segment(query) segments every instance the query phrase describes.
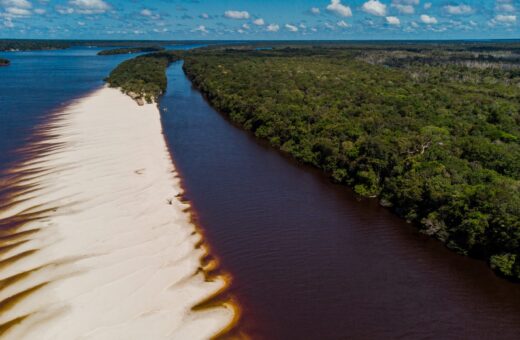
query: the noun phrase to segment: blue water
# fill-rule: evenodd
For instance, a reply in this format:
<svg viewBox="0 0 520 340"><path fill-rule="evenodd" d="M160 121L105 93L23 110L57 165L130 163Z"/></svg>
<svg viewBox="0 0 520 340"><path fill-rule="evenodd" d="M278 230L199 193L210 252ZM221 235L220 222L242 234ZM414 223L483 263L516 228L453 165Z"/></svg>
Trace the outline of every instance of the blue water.
<svg viewBox="0 0 520 340"><path fill-rule="evenodd" d="M24 145L34 128L52 113L68 103L87 94L103 85L103 79L122 61L135 57L136 54L126 55L100 56L96 55L100 50L107 48L83 47L76 47L64 50L21 52L0 52L0 57L9 59L11 63L10 67L0 67L0 170L6 169L12 162L16 161L18 156L16 150ZM166 48L180 50L202 46L200 45L174 45Z"/></svg>

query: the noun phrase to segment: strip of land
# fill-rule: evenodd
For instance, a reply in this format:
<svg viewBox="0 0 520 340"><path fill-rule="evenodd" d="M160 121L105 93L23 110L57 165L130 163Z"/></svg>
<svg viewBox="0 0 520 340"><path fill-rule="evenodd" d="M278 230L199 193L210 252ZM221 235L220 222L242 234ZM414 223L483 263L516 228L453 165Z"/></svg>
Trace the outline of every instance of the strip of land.
<svg viewBox="0 0 520 340"><path fill-rule="evenodd" d="M236 310L231 302L214 303L215 297L224 291L228 282L225 276L212 274L215 264L206 260L207 252L200 234L190 220L189 205L179 200L182 190L163 137L159 111L156 105L140 106L116 89L103 88L69 106L40 131L40 140L23 151L34 156L11 171L11 178L2 185L11 196L0 208L0 286L0 333L4 339L172 339L207 339L227 328L235 319ZM214 301L204 308L207 300Z"/></svg>

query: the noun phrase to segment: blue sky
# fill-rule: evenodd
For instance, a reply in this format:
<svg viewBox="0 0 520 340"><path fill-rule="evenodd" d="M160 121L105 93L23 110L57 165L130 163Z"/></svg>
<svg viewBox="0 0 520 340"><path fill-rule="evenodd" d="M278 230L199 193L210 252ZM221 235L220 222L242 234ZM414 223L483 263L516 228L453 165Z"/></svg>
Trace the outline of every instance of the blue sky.
<svg viewBox="0 0 520 340"><path fill-rule="evenodd" d="M520 38L520 28L518 16L520 12L520 0L294 0L153 0L149 1L129 0L0 0L0 38L71 38L94 39L165 39L170 40L193 39L269 39L465 39Z"/></svg>

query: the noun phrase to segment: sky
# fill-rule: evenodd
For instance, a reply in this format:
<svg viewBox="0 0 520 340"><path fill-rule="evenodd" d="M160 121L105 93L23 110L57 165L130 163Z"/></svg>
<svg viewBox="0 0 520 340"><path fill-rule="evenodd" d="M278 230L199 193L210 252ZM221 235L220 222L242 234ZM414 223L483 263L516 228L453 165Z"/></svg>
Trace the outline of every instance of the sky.
<svg viewBox="0 0 520 340"><path fill-rule="evenodd" d="M520 39L520 0L324 0L150 0L146 1L132 0L0 0L0 38L110 39L201 40L337 40L424 39Z"/></svg>

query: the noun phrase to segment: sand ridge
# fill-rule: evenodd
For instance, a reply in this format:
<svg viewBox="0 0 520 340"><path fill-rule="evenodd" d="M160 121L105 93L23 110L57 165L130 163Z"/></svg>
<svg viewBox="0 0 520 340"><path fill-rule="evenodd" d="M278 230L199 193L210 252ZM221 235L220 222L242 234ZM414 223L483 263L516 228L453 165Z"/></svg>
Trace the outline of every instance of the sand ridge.
<svg viewBox="0 0 520 340"><path fill-rule="evenodd" d="M0 267L0 291L2 336L6 339L206 339L223 330L233 322L237 312L232 303L224 303L212 308L192 310L194 306L224 289L227 283L223 277L214 277L208 281L200 268L206 247L197 247L202 238L190 220L189 205L176 199L182 191L163 136L159 110L156 105L137 106L134 101L117 90L105 87L65 108L40 142L48 145L40 155L18 167L16 185L21 189L10 204L0 207L0 224L10 226L1 234Z"/></svg>

